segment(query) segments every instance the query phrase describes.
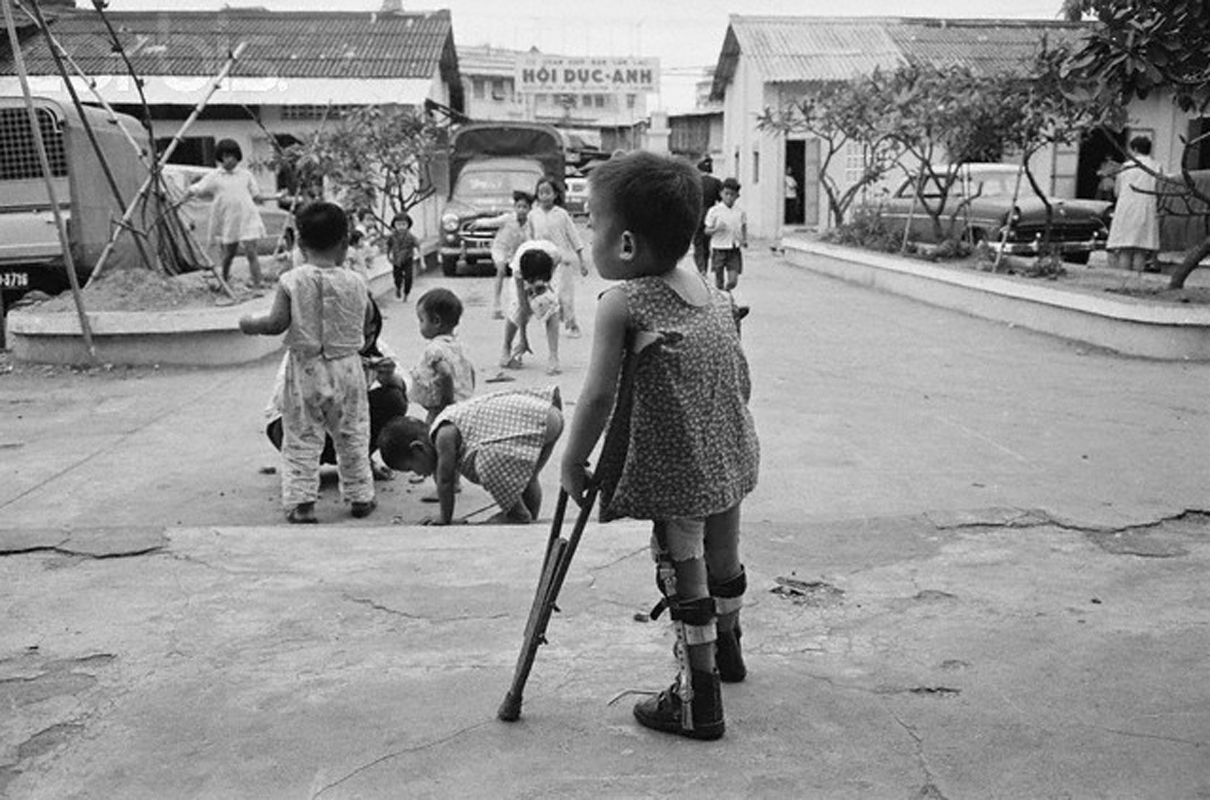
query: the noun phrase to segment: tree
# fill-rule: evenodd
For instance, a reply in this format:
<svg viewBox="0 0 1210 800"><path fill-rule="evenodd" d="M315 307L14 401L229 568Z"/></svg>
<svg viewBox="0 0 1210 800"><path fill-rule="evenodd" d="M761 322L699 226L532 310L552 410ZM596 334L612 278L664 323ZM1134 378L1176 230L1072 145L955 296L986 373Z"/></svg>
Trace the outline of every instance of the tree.
<svg viewBox="0 0 1210 800"><path fill-rule="evenodd" d="M875 84L868 78L856 78L846 82L823 84L810 93L777 109L766 107L757 120L758 129L764 131L805 133L816 137L823 145L818 171L818 178L827 198L830 222L837 226L844 224L848 210L863 190L881 180L893 165L895 158L895 143L881 132L878 123L882 98ZM833 176L831 167L836 156L846 152L851 144L859 146L862 153L862 170L856 181L846 186L839 184Z"/></svg>
<svg viewBox="0 0 1210 800"><path fill-rule="evenodd" d="M1031 167L1031 157L1045 148L1076 143L1089 127L1097 123L1101 115L1100 109L1089 101L1087 84L1067 72L1066 67L1072 55L1070 47L1063 45L1052 46L1044 37L1041 44L1024 74L1001 75L997 94L1005 110L1002 122L1001 135L1005 144L1020 154L1024 174L1032 191L1043 203L1046 216L1043 238L1043 247L1050 245L1054 210L1047 193L1040 186Z"/></svg>
<svg viewBox="0 0 1210 800"><path fill-rule="evenodd" d="M1204 0L1064 0L1064 11L1070 20L1091 17L1095 22L1082 43L1066 64L1067 73L1095 81L1096 97L1106 125L1120 127L1124 119L1123 108L1132 98L1147 98L1154 91L1171 90L1174 103L1183 111L1204 115L1210 106L1210 8ZM1161 176L1162 193L1210 205L1210 193L1199 189L1187 167L1189 151L1208 137L1203 135L1192 141L1184 140L1179 179ZM1199 245L1189 251L1171 279L1170 288L1181 289L1187 277L1210 253L1210 235Z"/></svg>
<svg viewBox="0 0 1210 800"><path fill-rule="evenodd" d="M879 124L885 135L899 145L905 156L912 156L916 199L929 216L937 239L942 239L944 214L959 214L962 209L949 210L948 202L952 189L961 177L960 165L974 161L997 161L1002 154L1005 106L998 95L1001 79L997 76L981 76L962 64L939 66L929 62L912 60L899 66L889 74L876 69L872 80L882 98L879 104Z"/></svg>
<svg viewBox="0 0 1210 800"><path fill-rule="evenodd" d="M340 190L342 202L349 210L369 209L381 223L387 224L397 214L404 213L432 193L429 169L433 156L443 148L444 129L423 113L405 107L383 106L367 106L354 109L330 124L323 125L301 142L284 149L275 159L277 167L286 166L305 187L325 180Z"/></svg>

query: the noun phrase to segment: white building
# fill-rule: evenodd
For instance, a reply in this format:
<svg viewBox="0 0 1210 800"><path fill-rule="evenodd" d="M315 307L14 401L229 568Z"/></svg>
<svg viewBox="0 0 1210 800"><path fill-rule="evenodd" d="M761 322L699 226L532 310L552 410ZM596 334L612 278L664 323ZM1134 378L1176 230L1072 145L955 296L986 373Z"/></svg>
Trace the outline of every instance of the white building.
<svg viewBox="0 0 1210 800"><path fill-rule="evenodd" d="M711 95L724 109L722 156L714 158L715 175L736 177L743 186L741 197L753 236L777 238L787 227L784 218L784 177L788 168L802 189L803 226L824 228L828 224L826 200L817 175L821 142L806 134L784 135L758 131L755 119L764 109L782 107L822 83L844 81L880 68L892 69L910 57L942 64L964 64L983 72L1017 69L1034 53L1044 34L1052 40L1078 37L1084 24L1052 21L873 18L767 17L732 15L717 62ZM1096 186L1095 171L1111 148L1103 135L1087 136L1078 148L1050 148L1030 164L1043 186L1057 197L1092 197ZM1154 156L1164 165L1176 169L1182 148L1180 137L1201 130L1199 120L1192 120L1175 109L1166 94L1130 105L1131 131L1150 133L1154 142ZM834 160L830 173L841 186L854 181L862 166L858 154Z"/></svg>

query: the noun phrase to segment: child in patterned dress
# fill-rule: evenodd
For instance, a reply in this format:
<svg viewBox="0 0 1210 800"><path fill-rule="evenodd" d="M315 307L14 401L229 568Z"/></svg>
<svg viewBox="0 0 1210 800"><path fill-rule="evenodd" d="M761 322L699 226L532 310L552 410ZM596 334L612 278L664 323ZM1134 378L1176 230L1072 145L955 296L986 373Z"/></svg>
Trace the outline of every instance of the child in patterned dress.
<svg viewBox="0 0 1210 800"><path fill-rule="evenodd" d="M430 290L420 297L416 307L420 333L428 342L417 366L411 370L408 397L426 409L430 424L447 405L469 399L474 391L476 379L474 368L455 332L464 309L457 295L448 289L438 288Z"/></svg>
<svg viewBox="0 0 1210 800"><path fill-rule="evenodd" d="M457 475L484 487L502 511L488 521L494 523L528 523L539 518L542 495L539 476L563 430L562 405L558 387L553 385L535 389L492 392L447 407L428 425L413 417L398 418L387 424L379 438L379 453L391 469L410 471L422 476L435 475L438 491L440 515L425 522L444 525L453 523Z"/></svg>
<svg viewBox="0 0 1210 800"><path fill-rule="evenodd" d="M653 520L652 544L659 584L677 630L681 673L669 689L634 706L634 716L645 727L698 739L716 739L725 733L719 681L738 682L747 675L740 651L739 611L747 581L739 555L740 505L758 481L759 445L749 407L750 377L739 337L736 310L728 294L712 288L695 269L678 268L700 219L701 183L688 161L638 151L606 162L592 172L589 208L594 263L603 278L622 282L600 295L591 360L562 459L562 486L580 503L591 480L599 481L602 520L624 517ZM588 458L608 424L609 429L594 476L588 470Z"/></svg>

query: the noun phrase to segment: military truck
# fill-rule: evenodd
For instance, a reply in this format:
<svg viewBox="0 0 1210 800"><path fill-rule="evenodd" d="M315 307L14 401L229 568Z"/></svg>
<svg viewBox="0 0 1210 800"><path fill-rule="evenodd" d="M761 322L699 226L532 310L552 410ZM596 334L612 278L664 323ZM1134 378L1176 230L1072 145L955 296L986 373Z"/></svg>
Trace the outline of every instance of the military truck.
<svg viewBox="0 0 1210 800"><path fill-rule="evenodd" d="M441 219L440 258L443 275L491 275L494 271L489 250L498 226L472 225L476 220L498 216L513 209L513 191L521 190L532 193L540 177L549 176L561 184L564 175L566 159L562 136L556 128L545 124L524 122L482 122L463 124L452 133L450 147L450 193Z"/></svg>

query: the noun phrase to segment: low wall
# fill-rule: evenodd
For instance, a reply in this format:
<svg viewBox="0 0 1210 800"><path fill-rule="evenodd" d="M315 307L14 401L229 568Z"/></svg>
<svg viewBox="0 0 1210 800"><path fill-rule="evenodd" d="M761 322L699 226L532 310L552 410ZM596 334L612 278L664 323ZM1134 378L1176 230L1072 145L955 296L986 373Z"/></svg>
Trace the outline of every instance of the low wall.
<svg viewBox="0 0 1210 800"><path fill-rule="evenodd" d="M249 336L239 332L238 319L247 314L260 315L269 311L274 295L270 294L231 306L141 312L121 311L96 311L87 313L95 350L99 363L121 365L145 365L222 366L253 362L280 351L283 338L279 336ZM86 364L90 361L84 342L77 313L73 311L44 312L34 306L11 310L7 316L7 344L15 358L25 362L55 364ZM371 290L376 298L394 289L389 265L375 267L368 276Z"/></svg>
<svg viewBox="0 0 1210 800"><path fill-rule="evenodd" d="M787 261L812 271L988 319L1004 322L1136 356L1175 360L1210 360L1210 306L1167 304L1121 295L1084 294L1038 283L1024 283L990 273L958 271L903 258L791 237L782 241Z"/></svg>

